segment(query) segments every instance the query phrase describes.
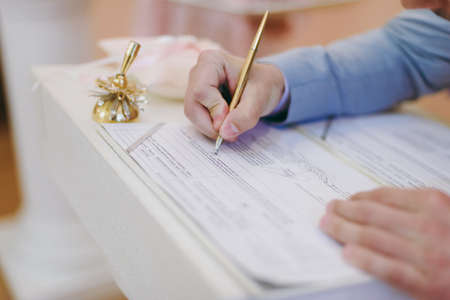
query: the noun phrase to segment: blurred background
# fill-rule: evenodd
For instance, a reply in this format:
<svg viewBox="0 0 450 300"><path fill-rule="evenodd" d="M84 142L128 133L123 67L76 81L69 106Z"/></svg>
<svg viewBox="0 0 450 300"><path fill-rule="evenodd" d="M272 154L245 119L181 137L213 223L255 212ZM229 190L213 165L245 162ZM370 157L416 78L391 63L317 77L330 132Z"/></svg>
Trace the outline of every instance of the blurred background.
<svg viewBox="0 0 450 300"><path fill-rule="evenodd" d="M327 43L378 27L402 10L399 0L330 1L324 0L181 0L177 1L151 0L0 0L0 117L0 254L3 272L0 268L0 300L11 299L45 299L33 292L24 292L33 281L35 291L52 294L49 278L52 271L39 269L39 264L26 264L19 258L22 274L9 264L8 251L16 253L31 253L23 250L33 248L30 236L39 236L41 242L49 236L47 229L38 225L47 222L62 223L68 214L62 203L52 202L52 198L58 198L58 191L52 191L51 182L41 182L45 177L42 165L36 165L40 155L33 150L33 144L39 140L39 134L34 134L33 115L31 105L33 79L31 75L31 66L43 64L77 64L101 58L105 55L96 45L98 41L105 38L120 37L170 35L191 35L212 40L236 55L245 55L263 10L268 6L277 11L270 19L259 55L268 55L296 47ZM86 294L82 285L74 289L78 296L55 292L50 299L125 299L114 285L103 285L100 293L93 292L96 287L86 286ZM448 102L448 93L442 92L421 100L417 105L450 121L450 109L442 109ZM50 254L48 249L40 247L40 263L52 264L45 256ZM40 274L45 274L46 285L39 284ZM15 244L16 236L25 236L21 243ZM60 268L58 273L69 269Z"/></svg>

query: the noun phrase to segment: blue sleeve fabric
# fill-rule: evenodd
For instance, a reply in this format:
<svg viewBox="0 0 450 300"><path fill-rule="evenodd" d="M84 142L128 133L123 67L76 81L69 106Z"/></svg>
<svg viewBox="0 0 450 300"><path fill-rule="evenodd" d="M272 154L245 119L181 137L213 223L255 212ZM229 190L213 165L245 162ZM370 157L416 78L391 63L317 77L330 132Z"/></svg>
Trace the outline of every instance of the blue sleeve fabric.
<svg viewBox="0 0 450 300"><path fill-rule="evenodd" d="M279 103L271 113L267 116L265 118L273 121L278 120L285 120L287 115L287 113L290 103L290 90L289 83L285 77L284 78L284 91Z"/></svg>
<svg viewBox="0 0 450 300"><path fill-rule="evenodd" d="M337 42L325 47L320 46L295 49L278 55L263 59L264 62L273 64L279 67L286 78L289 88L288 94L289 106L282 121L286 123L311 120L334 115L350 115L368 113L386 109L403 100L416 98L424 94L433 92L450 86L450 21L435 15L431 10L410 10L402 13L380 29ZM275 121L281 121L277 117Z"/></svg>

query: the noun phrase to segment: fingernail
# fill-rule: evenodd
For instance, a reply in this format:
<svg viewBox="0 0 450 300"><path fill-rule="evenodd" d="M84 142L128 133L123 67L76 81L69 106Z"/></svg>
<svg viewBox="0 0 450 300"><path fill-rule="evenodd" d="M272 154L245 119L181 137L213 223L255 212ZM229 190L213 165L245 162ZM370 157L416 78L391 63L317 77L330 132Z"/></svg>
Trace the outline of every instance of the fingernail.
<svg viewBox="0 0 450 300"><path fill-rule="evenodd" d="M337 200L332 200L327 204L326 208L326 212L333 212L336 205Z"/></svg>
<svg viewBox="0 0 450 300"><path fill-rule="evenodd" d="M230 123L230 127L233 133L237 134L239 133L239 129L232 123Z"/></svg>
<svg viewBox="0 0 450 300"><path fill-rule="evenodd" d="M320 228L324 230L327 227L329 220L328 214L325 214L321 219L319 225Z"/></svg>
<svg viewBox="0 0 450 300"><path fill-rule="evenodd" d="M358 194L354 194L356 195L352 195L351 197L347 198L352 201L354 200L358 200L359 197L360 199L360 195Z"/></svg>
<svg viewBox="0 0 450 300"><path fill-rule="evenodd" d="M229 139L234 137L238 135L239 134L239 130L233 123L229 122L227 123L226 123L223 129L221 130L223 130L222 134L224 138L229 138Z"/></svg>

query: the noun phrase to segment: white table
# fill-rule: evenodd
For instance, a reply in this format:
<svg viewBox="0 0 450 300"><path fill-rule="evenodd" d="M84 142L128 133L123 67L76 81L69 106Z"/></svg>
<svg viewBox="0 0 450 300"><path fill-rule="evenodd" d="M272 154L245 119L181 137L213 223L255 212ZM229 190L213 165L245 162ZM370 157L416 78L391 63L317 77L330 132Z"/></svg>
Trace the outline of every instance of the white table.
<svg viewBox="0 0 450 300"><path fill-rule="evenodd" d="M156 186L143 182L140 178L97 132L98 126L90 117L95 100L88 97L90 91L66 72L71 66L52 66L35 68L35 76L41 83L39 90L45 126L44 146L47 162L56 183L66 196L71 206L103 251L112 268L113 275L123 292L131 299L188 299L203 300L245 298L249 296L288 296L294 293L307 295L288 299L405 299L402 295L377 282L320 292L298 288L294 289L276 290L261 286L240 270L209 241L187 216L178 211L172 200L160 192ZM141 117L140 122L157 121L178 121L187 122L183 114L182 103L153 99Z"/></svg>

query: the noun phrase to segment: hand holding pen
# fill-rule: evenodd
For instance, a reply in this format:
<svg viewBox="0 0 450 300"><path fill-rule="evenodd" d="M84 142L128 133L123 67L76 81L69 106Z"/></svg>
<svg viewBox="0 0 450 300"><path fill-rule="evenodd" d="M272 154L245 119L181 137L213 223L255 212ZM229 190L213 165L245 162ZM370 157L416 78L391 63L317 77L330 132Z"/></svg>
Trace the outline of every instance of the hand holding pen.
<svg viewBox="0 0 450 300"><path fill-rule="evenodd" d="M197 64L191 71L184 106L185 114L202 133L215 140L219 135L226 141L235 141L239 135L254 127L262 117L270 114L278 104L284 92L284 77L280 70L273 65L255 63L249 69L247 83L238 103L240 104L231 110L223 91L228 90L230 95L235 95L242 69L247 60L231 55L223 51L209 50L201 53Z"/></svg>

